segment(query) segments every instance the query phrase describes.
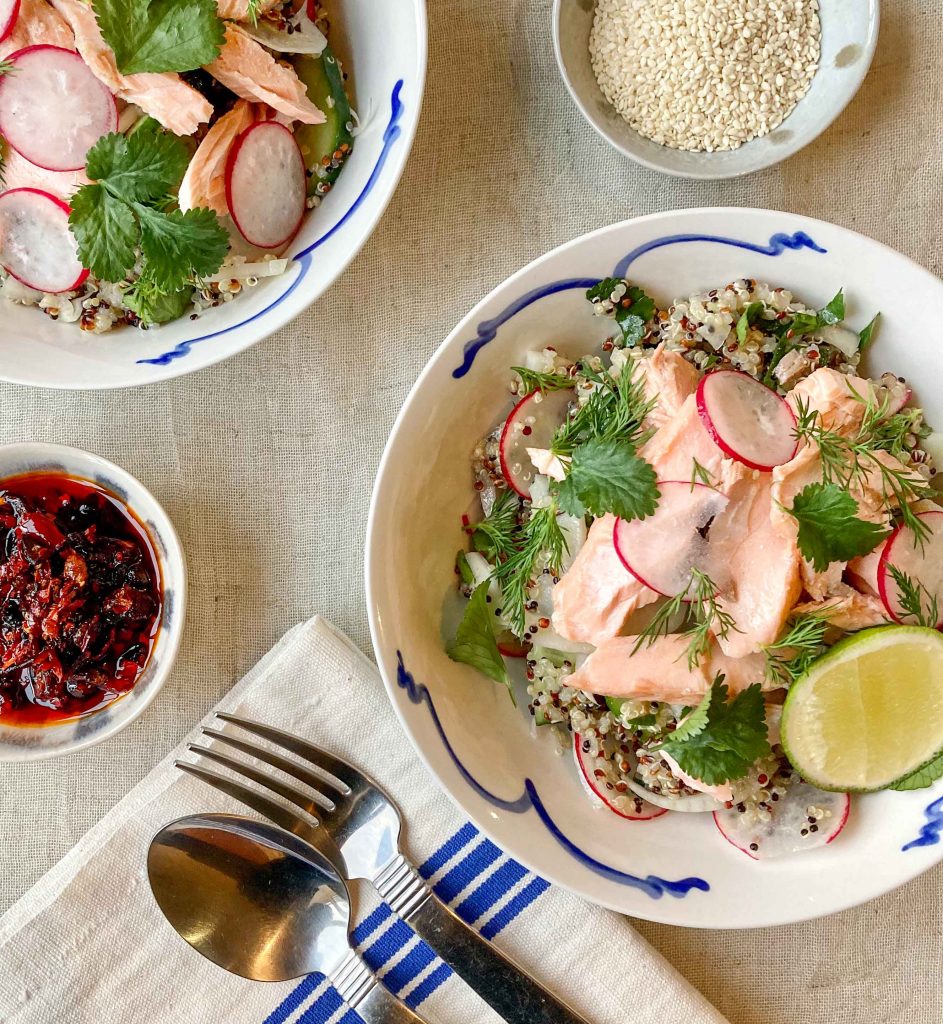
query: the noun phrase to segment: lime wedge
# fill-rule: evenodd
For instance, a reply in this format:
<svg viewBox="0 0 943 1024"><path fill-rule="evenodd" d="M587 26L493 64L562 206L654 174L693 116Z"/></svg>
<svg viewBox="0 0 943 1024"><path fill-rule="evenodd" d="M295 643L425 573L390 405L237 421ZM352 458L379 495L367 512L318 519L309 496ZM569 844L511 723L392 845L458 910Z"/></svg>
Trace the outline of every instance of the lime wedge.
<svg viewBox="0 0 943 1024"><path fill-rule="evenodd" d="M936 630L919 627L891 626L865 630L838 643L793 684L785 703L781 723L782 744L791 763L805 780L822 789L840 791L868 791L880 789L915 771L943 751L943 636Z"/></svg>

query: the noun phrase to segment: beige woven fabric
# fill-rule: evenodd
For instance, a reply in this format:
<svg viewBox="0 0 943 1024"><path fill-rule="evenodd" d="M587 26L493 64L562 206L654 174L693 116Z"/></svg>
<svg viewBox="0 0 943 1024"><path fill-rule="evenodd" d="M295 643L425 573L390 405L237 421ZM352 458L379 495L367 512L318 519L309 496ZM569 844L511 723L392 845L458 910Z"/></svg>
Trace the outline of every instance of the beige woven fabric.
<svg viewBox="0 0 943 1024"><path fill-rule="evenodd" d="M666 179L626 161L595 136L573 107L554 67L550 38L550 0L430 0L430 70L423 120L406 176L379 230L333 291L297 322L243 356L216 368L147 390L101 395L54 395L12 387L0 387L0 441L34 438L75 444L114 459L141 478L163 501L182 534L191 567L192 595L183 656L162 697L140 722L98 750L37 768L0 768L0 909L4 909L160 759L288 627L319 609L368 650L361 578L362 544L371 482L393 417L426 359L463 312L511 272L558 243L621 218L676 207L719 204L766 206L819 217L865 232L943 273L943 0L886 0L881 40L872 73L851 107L823 139L779 168L736 182L705 184ZM749 933L692 932L641 923L638 929L736 1024L938 1024L943 1018L943 868L896 893L826 921Z"/></svg>

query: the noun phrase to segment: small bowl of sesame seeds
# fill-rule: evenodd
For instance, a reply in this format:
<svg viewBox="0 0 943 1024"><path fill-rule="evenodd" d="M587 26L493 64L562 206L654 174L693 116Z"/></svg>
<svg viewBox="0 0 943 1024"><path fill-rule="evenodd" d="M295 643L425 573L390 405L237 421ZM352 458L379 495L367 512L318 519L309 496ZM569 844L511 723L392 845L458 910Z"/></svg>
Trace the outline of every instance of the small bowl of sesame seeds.
<svg viewBox="0 0 943 1024"><path fill-rule="evenodd" d="M840 115L862 84L872 61L879 31L879 0L834 0L820 6L818 0L553 0L553 34L556 57L567 88L585 118L612 146L642 165L667 174L694 179L724 179L748 174L779 163L812 142Z"/></svg>

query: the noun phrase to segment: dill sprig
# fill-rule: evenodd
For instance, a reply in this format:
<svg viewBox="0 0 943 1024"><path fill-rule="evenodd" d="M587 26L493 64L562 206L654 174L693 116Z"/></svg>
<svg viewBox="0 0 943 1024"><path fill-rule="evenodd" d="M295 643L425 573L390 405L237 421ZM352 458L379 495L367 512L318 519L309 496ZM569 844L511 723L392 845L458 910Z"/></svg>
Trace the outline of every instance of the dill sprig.
<svg viewBox="0 0 943 1024"><path fill-rule="evenodd" d="M571 457L576 448L590 440L612 440L627 441L637 448L652 435L644 427L644 422L655 406L655 400L646 400L643 382L635 375L633 363L627 362L618 379L606 370L596 371L584 362L580 369L580 375L595 385L586 402L570 415L554 436L549 447L555 456L566 458Z"/></svg>
<svg viewBox="0 0 943 1024"><path fill-rule="evenodd" d="M502 613L512 629L519 636L523 636L525 628L525 614L528 592L539 567L547 566L555 575L559 575L564 555L567 549L566 540L558 521L558 511L555 501L547 505L532 510L530 517L522 526L517 547L495 567L494 577L502 587Z"/></svg>
<svg viewBox="0 0 943 1024"><path fill-rule="evenodd" d="M901 519L922 545L930 529L910 508L911 503L933 494L930 487L912 467L887 465L878 455L886 452L899 460L906 453L902 443L906 433L904 423L911 420L906 413L888 417L889 397L878 403L873 396L862 397L849 385L852 396L866 406L857 432L848 437L824 426L820 414L800 398L797 402L795 435L798 439L815 445L820 453L823 482L835 484L847 490L856 484L861 485L876 472L879 478L884 500L898 504Z"/></svg>
<svg viewBox="0 0 943 1024"><path fill-rule="evenodd" d="M576 385L574 380L566 374L561 373L536 371L523 367L516 366L511 369L520 379L523 389L520 394L528 394L535 391L547 392L572 388Z"/></svg>
<svg viewBox="0 0 943 1024"><path fill-rule="evenodd" d="M679 615L686 611L686 624L681 633L689 639L686 654L688 669L694 669L708 652L713 638L726 639L732 631L739 632L733 617L720 607L718 587L707 573L695 568L691 572L691 581L685 590L662 605L639 636L633 649L633 655L644 646L650 646L660 637L667 634Z"/></svg>
<svg viewBox="0 0 943 1024"><path fill-rule="evenodd" d="M788 686L807 671L812 662L825 650L824 637L829 625L826 619L816 614L808 613L798 615L791 620L786 631L778 640L764 648L767 678L781 686Z"/></svg>
<svg viewBox="0 0 943 1024"><path fill-rule="evenodd" d="M474 548L492 560L497 560L508 557L516 551L519 545L518 534L521 502L516 493L509 488L498 492L490 514L483 520L472 527L472 543Z"/></svg>
<svg viewBox="0 0 943 1024"><path fill-rule="evenodd" d="M700 463L696 458L692 458L691 490L698 482L710 487L716 486L709 470Z"/></svg>
<svg viewBox="0 0 943 1024"><path fill-rule="evenodd" d="M246 16L254 27L258 25L258 17L262 10L262 0L248 0Z"/></svg>
<svg viewBox="0 0 943 1024"><path fill-rule="evenodd" d="M937 628L940 618L938 601L936 596L929 591L927 587L895 566L889 564L887 567L898 589L898 598L904 617L913 619L917 625L932 628Z"/></svg>

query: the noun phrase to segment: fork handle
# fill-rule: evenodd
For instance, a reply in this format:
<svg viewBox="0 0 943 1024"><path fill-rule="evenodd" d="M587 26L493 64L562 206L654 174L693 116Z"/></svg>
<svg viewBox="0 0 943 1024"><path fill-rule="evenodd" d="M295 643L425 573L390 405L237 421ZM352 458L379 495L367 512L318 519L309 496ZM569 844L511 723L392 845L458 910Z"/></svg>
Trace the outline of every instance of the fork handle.
<svg viewBox="0 0 943 1024"><path fill-rule="evenodd" d="M439 900L410 864L401 855L374 879L378 891L412 928L467 984L509 1024L589 1024L584 1018L546 989L540 983Z"/></svg>

